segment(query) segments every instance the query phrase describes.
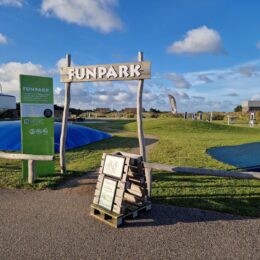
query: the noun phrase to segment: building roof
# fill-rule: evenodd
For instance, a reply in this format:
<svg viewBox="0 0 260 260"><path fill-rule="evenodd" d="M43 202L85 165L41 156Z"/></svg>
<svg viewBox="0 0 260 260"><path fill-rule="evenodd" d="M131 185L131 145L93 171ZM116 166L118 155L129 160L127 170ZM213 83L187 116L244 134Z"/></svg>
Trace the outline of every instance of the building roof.
<svg viewBox="0 0 260 260"><path fill-rule="evenodd" d="M251 107L260 107L260 101L254 100L247 100L249 101L244 101L242 104L242 106Z"/></svg>
<svg viewBox="0 0 260 260"><path fill-rule="evenodd" d="M14 96L0 93L0 96L12 97L16 97Z"/></svg>

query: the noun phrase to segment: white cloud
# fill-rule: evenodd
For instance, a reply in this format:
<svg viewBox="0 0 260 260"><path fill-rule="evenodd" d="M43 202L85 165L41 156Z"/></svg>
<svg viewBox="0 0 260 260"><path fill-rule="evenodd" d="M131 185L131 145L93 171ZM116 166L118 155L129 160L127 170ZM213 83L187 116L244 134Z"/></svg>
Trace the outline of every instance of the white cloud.
<svg viewBox="0 0 260 260"><path fill-rule="evenodd" d="M170 73L166 75L166 78L170 80L175 84L176 88L183 89L187 89L191 87L191 85L182 75L174 73Z"/></svg>
<svg viewBox="0 0 260 260"><path fill-rule="evenodd" d="M3 92L8 94L15 95L16 95L19 100L19 75L22 74L34 75L43 76L47 74L47 73L42 66L38 64L34 64L30 62L26 63L12 62L8 62L10 63L0 64L0 78L1 84L3 88Z"/></svg>
<svg viewBox="0 0 260 260"><path fill-rule="evenodd" d="M205 99L205 97L201 96L192 96L193 99L200 101L204 101Z"/></svg>
<svg viewBox="0 0 260 260"><path fill-rule="evenodd" d="M68 66L66 64L66 58L62 58L58 60L56 64L56 67L59 69L63 67L64 67ZM75 65L73 61L71 59L71 66L74 66Z"/></svg>
<svg viewBox="0 0 260 260"><path fill-rule="evenodd" d="M248 64L250 65L244 65L237 68L238 72L242 75L247 77L251 77L256 76L260 73L257 71L258 69L256 65Z"/></svg>
<svg viewBox="0 0 260 260"><path fill-rule="evenodd" d="M122 22L113 11L111 8L117 4L117 0L61 0L43 0L41 5L41 9L42 13L46 16L53 16L65 21L69 23L73 23L78 25L100 30L101 32L108 33L114 30L121 29L122 27Z"/></svg>
<svg viewBox="0 0 260 260"><path fill-rule="evenodd" d="M190 99L189 95L185 92L174 91L173 94L173 95L176 99L177 100L189 100Z"/></svg>
<svg viewBox="0 0 260 260"><path fill-rule="evenodd" d="M239 93L233 92L229 93L225 95L231 97L235 97L240 96L237 94Z"/></svg>
<svg viewBox="0 0 260 260"><path fill-rule="evenodd" d="M8 42L8 40L6 36L1 33L0 34L0 44L7 44Z"/></svg>
<svg viewBox="0 0 260 260"><path fill-rule="evenodd" d="M256 94L252 96L250 100L255 101L259 101L260 99L260 94Z"/></svg>
<svg viewBox="0 0 260 260"><path fill-rule="evenodd" d="M25 2L24 0L0 0L0 7L1 5L4 6L11 6L18 7L22 7Z"/></svg>
<svg viewBox="0 0 260 260"><path fill-rule="evenodd" d="M190 54L207 53L211 53L216 54L225 52L224 49L221 38L219 34L216 30L211 29L206 26L204 26L188 31L185 36L183 40L177 41L173 43L172 44L172 45L168 47L168 52L178 54Z"/></svg>

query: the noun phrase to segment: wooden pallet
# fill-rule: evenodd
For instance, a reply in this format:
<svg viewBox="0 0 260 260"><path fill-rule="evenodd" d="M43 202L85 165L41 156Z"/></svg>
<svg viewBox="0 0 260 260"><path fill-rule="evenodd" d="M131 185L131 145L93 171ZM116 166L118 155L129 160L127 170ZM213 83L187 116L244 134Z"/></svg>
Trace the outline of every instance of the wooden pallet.
<svg viewBox="0 0 260 260"><path fill-rule="evenodd" d="M91 204L91 210L90 215L107 224L113 227L117 228L121 226L126 218L134 218L138 217L139 213L142 211L150 211L151 209L151 204L148 204L144 206L138 208L134 207L125 214L118 214L114 213L102 208L99 206L95 204Z"/></svg>

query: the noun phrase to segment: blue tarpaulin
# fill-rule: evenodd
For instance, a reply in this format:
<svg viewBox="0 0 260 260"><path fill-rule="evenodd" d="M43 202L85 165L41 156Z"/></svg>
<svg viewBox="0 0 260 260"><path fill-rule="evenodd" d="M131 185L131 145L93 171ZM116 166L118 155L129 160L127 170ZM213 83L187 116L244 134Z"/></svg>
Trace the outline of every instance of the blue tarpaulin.
<svg viewBox="0 0 260 260"><path fill-rule="evenodd" d="M252 169L259 170L260 168L260 160L259 155L260 149L260 145L259 141L254 143L249 143L238 145L232 146L228 146L214 147L207 150L207 153L217 160L227 164L232 165L238 168Z"/></svg>
<svg viewBox="0 0 260 260"><path fill-rule="evenodd" d="M75 148L111 137L112 136L107 133L86 127L78 125L72 124L68 124L67 133L66 146L66 150ZM21 128L20 121L4 121L0 123L0 150L11 151L21 151ZM61 129L61 123L55 122L55 152L59 152L60 139Z"/></svg>

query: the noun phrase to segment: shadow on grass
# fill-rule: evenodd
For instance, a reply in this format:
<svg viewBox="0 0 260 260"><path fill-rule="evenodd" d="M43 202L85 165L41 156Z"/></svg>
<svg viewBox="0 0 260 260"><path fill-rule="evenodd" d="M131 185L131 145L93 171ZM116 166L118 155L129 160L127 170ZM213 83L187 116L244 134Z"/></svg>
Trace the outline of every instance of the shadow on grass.
<svg viewBox="0 0 260 260"><path fill-rule="evenodd" d="M89 127L89 128L93 128L98 130L112 132L118 132L124 130L125 126L126 125L130 123L137 121L133 119L128 119L130 120L96 120L102 122L102 121L106 121L105 122L101 124L99 122L98 124L92 123L88 123L87 121L80 123L76 123L78 124Z"/></svg>
<svg viewBox="0 0 260 260"><path fill-rule="evenodd" d="M130 137L114 136L114 137L97 142L86 145L72 150L68 150L67 153L74 153L88 151L103 151L113 149L117 150L120 149L127 149L136 147L138 144L138 139L135 137ZM156 142L156 140L153 141Z"/></svg>
<svg viewBox="0 0 260 260"><path fill-rule="evenodd" d="M155 172L153 176L152 209L151 213L141 214L137 220L128 220L126 227L139 226L173 225L179 222L202 222L223 220L227 221L232 220L252 219L260 217L260 182L257 180L240 180L228 178L205 176L177 173Z"/></svg>
<svg viewBox="0 0 260 260"><path fill-rule="evenodd" d="M245 217L237 215L233 215L225 213L218 212L194 208L188 208L176 206L165 205L155 204L156 202L155 200L152 205L152 209L151 212L141 213L137 219L132 220L130 219L125 221L126 225L122 228L136 227L155 226L163 226L172 225L176 224L180 222L185 223L201 222L224 221L235 221L249 219L256 219L253 217Z"/></svg>

